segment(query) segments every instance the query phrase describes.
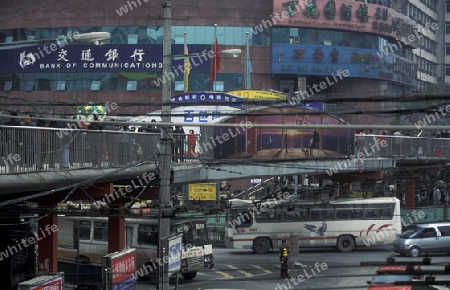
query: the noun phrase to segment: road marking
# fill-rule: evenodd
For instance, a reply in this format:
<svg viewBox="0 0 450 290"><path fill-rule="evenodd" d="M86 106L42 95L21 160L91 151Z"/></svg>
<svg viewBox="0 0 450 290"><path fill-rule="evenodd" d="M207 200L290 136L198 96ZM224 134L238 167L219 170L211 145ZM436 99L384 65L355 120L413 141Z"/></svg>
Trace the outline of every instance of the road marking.
<svg viewBox="0 0 450 290"><path fill-rule="evenodd" d="M271 274L272 272L271 270L265 269L260 266L256 265L251 265L251 266L256 268L257 269L261 270L267 274Z"/></svg>
<svg viewBox="0 0 450 290"><path fill-rule="evenodd" d="M219 270L214 270L215 272L221 275L225 278L230 279L234 279L234 277L227 273Z"/></svg>
<svg viewBox="0 0 450 290"><path fill-rule="evenodd" d="M240 270L236 267L232 265L225 265L231 269L235 270L240 273L246 276L246 277L250 277L254 276L254 275L250 273L243 270Z"/></svg>
<svg viewBox="0 0 450 290"><path fill-rule="evenodd" d="M217 276L214 275L201 272L197 272L197 275L203 276L214 277L214 278Z"/></svg>

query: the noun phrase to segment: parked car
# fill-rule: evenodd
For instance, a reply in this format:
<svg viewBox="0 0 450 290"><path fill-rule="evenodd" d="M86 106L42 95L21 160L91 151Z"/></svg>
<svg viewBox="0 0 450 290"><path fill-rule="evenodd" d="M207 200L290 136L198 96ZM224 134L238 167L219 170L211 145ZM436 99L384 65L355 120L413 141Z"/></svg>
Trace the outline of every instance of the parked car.
<svg viewBox="0 0 450 290"><path fill-rule="evenodd" d="M418 224L416 226L408 229L399 236L394 242L392 246L393 251L402 255L408 255L412 257L417 257L424 253L443 253L450 252L450 222L444 222L440 223Z"/></svg>
<svg viewBox="0 0 450 290"><path fill-rule="evenodd" d="M412 285L395 285L395 282L412 281L424 281L424 276L420 274L414 274L413 271L420 271L420 266L415 266L411 269L406 266L398 265L393 266L382 266L377 269L375 275L373 275L372 280L366 282L370 285L368 290L376 289L377 290L382 290L386 289L393 290L408 290L412 289Z"/></svg>

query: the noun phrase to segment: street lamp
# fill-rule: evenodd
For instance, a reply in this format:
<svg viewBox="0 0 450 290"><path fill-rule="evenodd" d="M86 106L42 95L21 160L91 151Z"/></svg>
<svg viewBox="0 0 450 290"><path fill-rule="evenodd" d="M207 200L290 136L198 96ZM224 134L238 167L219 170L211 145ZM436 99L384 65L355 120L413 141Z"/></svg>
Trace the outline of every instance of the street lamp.
<svg viewBox="0 0 450 290"><path fill-rule="evenodd" d="M231 49L227 50L224 50L220 52L215 52L211 54L212 53L208 54L212 56L218 54L224 55L230 55L235 58L235 57L239 57L242 52L242 50L240 49ZM205 54L199 53L193 53L189 54L186 54L172 55L173 60L181 60L186 58L199 57L200 57Z"/></svg>

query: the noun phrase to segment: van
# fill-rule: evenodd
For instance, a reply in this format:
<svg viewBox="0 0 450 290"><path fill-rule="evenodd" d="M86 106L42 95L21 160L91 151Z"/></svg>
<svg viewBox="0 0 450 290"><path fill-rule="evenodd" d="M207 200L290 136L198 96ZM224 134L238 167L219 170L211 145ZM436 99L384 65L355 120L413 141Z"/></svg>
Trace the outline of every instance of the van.
<svg viewBox="0 0 450 290"><path fill-rule="evenodd" d="M417 224L413 227L410 227L399 236L394 242L392 248L395 252L401 255L408 255L412 257L417 257L424 253L441 253L450 252L450 222L444 222L440 223Z"/></svg>

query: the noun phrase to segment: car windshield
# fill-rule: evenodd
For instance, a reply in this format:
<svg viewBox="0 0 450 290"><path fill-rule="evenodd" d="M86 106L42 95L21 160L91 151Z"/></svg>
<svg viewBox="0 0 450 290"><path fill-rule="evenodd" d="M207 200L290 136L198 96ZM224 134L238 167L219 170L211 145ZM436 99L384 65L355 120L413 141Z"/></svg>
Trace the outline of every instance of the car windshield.
<svg viewBox="0 0 450 290"><path fill-rule="evenodd" d="M397 281L411 281L413 280L411 275L394 275L388 274L390 275L386 275L382 274L384 275L377 275L373 276L372 283L373 284L392 284Z"/></svg>
<svg viewBox="0 0 450 290"><path fill-rule="evenodd" d="M421 228L414 228L416 229L411 229L407 230L403 233L400 236L400 238L406 239L415 237L419 232L423 231L423 229Z"/></svg>

